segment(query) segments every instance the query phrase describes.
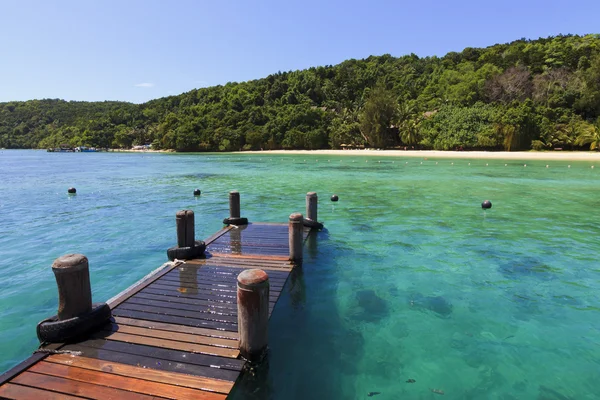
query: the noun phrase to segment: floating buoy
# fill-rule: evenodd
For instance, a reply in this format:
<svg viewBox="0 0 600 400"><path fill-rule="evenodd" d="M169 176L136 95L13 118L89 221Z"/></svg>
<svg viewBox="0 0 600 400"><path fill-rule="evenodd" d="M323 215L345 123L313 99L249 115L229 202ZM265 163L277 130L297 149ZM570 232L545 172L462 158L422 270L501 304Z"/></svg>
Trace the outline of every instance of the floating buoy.
<svg viewBox="0 0 600 400"><path fill-rule="evenodd" d="M594 169L594 166L592 164L591 169Z"/></svg>
<svg viewBox="0 0 600 400"><path fill-rule="evenodd" d="M505 168L507 165L508 164L505 164Z"/></svg>
<svg viewBox="0 0 600 400"><path fill-rule="evenodd" d="M193 192L194 196L200 196L201 194L201 190L199 189L195 189Z"/></svg>
<svg viewBox="0 0 600 400"><path fill-rule="evenodd" d="M482 202L481 207L484 209L488 209L492 208L492 204L491 201L487 200L486 200Z"/></svg>
<svg viewBox="0 0 600 400"><path fill-rule="evenodd" d="M549 165L546 165L546 168L549 168Z"/></svg>
<svg viewBox="0 0 600 400"><path fill-rule="evenodd" d="M568 168L571 168L571 165L568 165Z"/></svg>
<svg viewBox="0 0 600 400"><path fill-rule="evenodd" d="M471 164L472 163L468 163L469 167Z"/></svg>
<svg viewBox="0 0 600 400"><path fill-rule="evenodd" d="M71 194L76 194L76 188L72 187L71 187L69 188L68 189L68 193Z"/></svg>
<svg viewBox="0 0 600 400"><path fill-rule="evenodd" d="M334 195L331 196L331 200L332 202L336 202L340 199L339 198L338 196L334 194Z"/></svg>
<svg viewBox="0 0 600 400"><path fill-rule="evenodd" d="M524 164L524 167L527 167L527 164Z"/></svg>
<svg viewBox="0 0 600 400"><path fill-rule="evenodd" d="M486 162L486 166L489 166L488 162L487 164Z"/></svg>

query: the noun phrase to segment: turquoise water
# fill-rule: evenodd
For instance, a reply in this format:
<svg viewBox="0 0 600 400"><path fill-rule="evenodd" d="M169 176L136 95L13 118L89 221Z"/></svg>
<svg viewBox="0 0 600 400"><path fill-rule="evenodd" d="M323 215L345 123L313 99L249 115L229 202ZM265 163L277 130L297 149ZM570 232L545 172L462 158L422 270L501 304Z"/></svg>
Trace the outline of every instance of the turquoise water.
<svg viewBox="0 0 600 400"><path fill-rule="evenodd" d="M320 194L319 216L328 229L307 246L304 267L289 283L272 317L270 327L271 358L268 371L246 377L232 397L291 399L321 398L362 399L370 392L379 392L374 399L437 399L431 389L443 391L446 399L593 399L600 391L596 382L600 365L600 264L598 260L600 167L590 162L519 161L315 156L79 153L56 153L0 150L0 371L10 368L36 348L35 323L56 312L57 294L50 263L63 253L80 252L89 256L94 301L105 301L166 261L166 248L175 244L175 212L186 207L195 210L197 236L204 238L217 231L228 212L227 192L235 188L242 194L242 215L254 221L284 222L292 211L304 211L304 194L313 189ZM479 205L484 198L492 200L493 208L484 212ZM341 197L337 204L327 200L333 192ZM69 186L78 188L75 197L65 193ZM203 190L200 198L191 196L194 188Z"/></svg>

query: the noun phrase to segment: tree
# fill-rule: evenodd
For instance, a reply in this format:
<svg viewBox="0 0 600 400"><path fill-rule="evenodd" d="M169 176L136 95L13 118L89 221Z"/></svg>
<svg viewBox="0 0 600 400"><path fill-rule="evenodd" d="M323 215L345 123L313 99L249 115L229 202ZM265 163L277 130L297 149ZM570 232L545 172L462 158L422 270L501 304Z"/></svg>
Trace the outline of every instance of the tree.
<svg viewBox="0 0 600 400"><path fill-rule="evenodd" d="M590 146L590 150L600 150L600 116L593 125L589 124L585 127L577 138L574 144L582 146L589 144Z"/></svg>
<svg viewBox="0 0 600 400"><path fill-rule="evenodd" d="M391 126L396 110L397 103L392 92L386 89L382 84L378 84L370 93L364 106L359 114L360 132L368 143L375 148L384 148L391 142Z"/></svg>

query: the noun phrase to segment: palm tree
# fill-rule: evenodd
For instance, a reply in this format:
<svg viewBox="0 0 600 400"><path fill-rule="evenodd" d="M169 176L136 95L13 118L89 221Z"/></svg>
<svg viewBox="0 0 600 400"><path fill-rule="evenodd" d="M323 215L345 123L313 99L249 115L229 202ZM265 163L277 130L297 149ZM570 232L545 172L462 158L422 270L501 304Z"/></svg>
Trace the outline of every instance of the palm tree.
<svg viewBox="0 0 600 400"><path fill-rule="evenodd" d="M590 144L590 150L600 150L600 116L594 124L588 124L582 131L577 138L575 142L576 145L583 145Z"/></svg>

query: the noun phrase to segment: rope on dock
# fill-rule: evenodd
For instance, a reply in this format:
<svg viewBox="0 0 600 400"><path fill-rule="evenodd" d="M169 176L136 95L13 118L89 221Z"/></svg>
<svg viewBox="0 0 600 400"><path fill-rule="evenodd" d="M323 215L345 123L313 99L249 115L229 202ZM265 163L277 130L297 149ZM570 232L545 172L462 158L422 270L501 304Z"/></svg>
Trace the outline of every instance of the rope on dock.
<svg viewBox="0 0 600 400"><path fill-rule="evenodd" d="M83 354L82 353L81 351L61 350L56 350L41 348L38 349L34 351L34 353L38 353L57 354L67 354L75 356L79 356Z"/></svg>

